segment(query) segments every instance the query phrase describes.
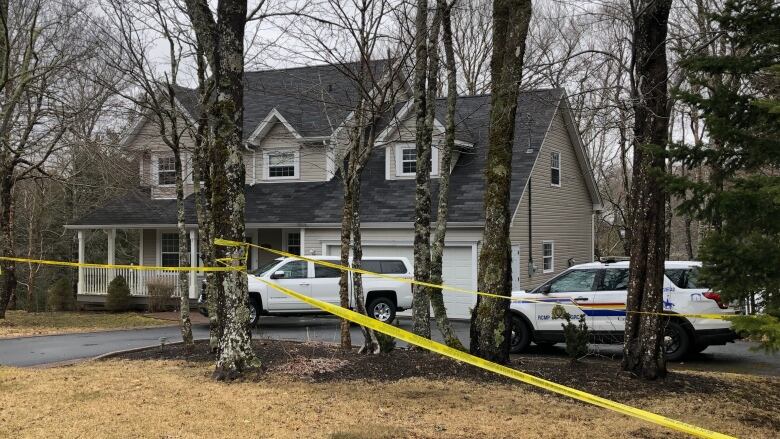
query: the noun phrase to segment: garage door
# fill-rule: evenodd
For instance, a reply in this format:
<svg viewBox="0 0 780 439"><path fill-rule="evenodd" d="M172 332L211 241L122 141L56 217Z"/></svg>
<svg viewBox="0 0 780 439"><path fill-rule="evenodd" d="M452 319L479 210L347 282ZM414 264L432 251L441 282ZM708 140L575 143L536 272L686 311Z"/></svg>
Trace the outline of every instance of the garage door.
<svg viewBox="0 0 780 439"><path fill-rule="evenodd" d="M475 289L476 281L473 276L476 270L472 270L472 246L449 246L445 248L443 263L443 276L444 284L471 290ZM470 318L470 310L476 304L476 296L468 294L449 292L445 288L444 293L445 304L449 317L465 319ZM364 244L363 248L364 256L385 256L406 257L413 265L413 246L405 245L393 246ZM328 246L328 255L339 255L339 246ZM411 311L405 311L400 315L411 315Z"/></svg>

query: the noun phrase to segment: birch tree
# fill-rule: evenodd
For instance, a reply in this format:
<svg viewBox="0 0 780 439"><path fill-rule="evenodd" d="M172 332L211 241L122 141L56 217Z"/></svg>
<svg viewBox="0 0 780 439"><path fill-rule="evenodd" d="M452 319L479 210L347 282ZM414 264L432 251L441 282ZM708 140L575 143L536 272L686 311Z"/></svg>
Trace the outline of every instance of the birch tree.
<svg viewBox="0 0 780 439"><path fill-rule="evenodd" d="M491 62L491 96L490 123L485 171L485 223L482 249L479 258L478 289L507 297L507 299L479 296L471 317L471 353L491 361L508 362L510 327L508 308L511 291L511 248L509 238L509 228L511 220L509 201L515 121L519 88L521 84L525 45L531 14L531 0L493 0L493 50Z"/></svg>
<svg viewBox="0 0 780 439"><path fill-rule="evenodd" d="M666 37L671 0L632 1L634 24L632 44L632 62L634 73L632 88L634 119L634 148L631 203L632 219L631 258L630 262L624 352L622 368L646 379L665 377L666 367L662 321L660 315L652 314L662 312L664 264L664 231L665 193L662 180L666 169L665 156L668 134L668 115Z"/></svg>

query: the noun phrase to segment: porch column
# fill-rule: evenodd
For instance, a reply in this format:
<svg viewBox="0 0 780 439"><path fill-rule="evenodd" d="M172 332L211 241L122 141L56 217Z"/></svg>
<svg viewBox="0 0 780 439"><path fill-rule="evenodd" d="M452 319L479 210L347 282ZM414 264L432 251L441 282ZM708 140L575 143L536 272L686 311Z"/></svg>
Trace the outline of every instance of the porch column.
<svg viewBox="0 0 780 439"><path fill-rule="evenodd" d="M84 230L80 230L77 232L78 244L78 263L82 265L85 261L85 247ZM85 276L84 269L81 265L78 268L78 273L77 294L84 294L85 284Z"/></svg>
<svg viewBox="0 0 780 439"><path fill-rule="evenodd" d="M197 231L193 229L189 231L190 245L190 261L191 267L198 267L197 239ZM193 270L194 271L190 271L189 292L189 297L192 299L196 299L198 297L197 272Z"/></svg>
<svg viewBox="0 0 780 439"><path fill-rule="evenodd" d="M115 264L115 249L116 233L116 229L109 229L107 232L107 236L108 240L107 245L107 264L111 265ZM114 279L115 275L115 270L111 267L108 271L108 282L110 282Z"/></svg>

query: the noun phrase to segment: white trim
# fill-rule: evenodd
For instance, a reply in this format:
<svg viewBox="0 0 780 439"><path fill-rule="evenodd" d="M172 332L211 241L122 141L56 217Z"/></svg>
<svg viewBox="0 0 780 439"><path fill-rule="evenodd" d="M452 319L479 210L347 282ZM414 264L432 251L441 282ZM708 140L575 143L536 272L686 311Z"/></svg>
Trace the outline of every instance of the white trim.
<svg viewBox="0 0 780 439"><path fill-rule="evenodd" d="M156 261L155 265L159 267L160 266L162 265L161 259L161 231L160 229L156 229L156 252L155 261Z"/></svg>
<svg viewBox="0 0 780 439"><path fill-rule="evenodd" d="M333 179L335 175L336 171L336 166L335 147L329 144L325 141L323 141L325 150L326 170L326 180L329 181Z"/></svg>
<svg viewBox="0 0 780 439"><path fill-rule="evenodd" d="M198 267L198 255L197 242L198 244L197 232L194 228L189 230L190 248L190 267ZM194 299L198 298L197 277L197 272L193 270L189 273L190 275L188 292L189 298Z"/></svg>
<svg viewBox="0 0 780 439"><path fill-rule="evenodd" d="M83 264L85 261L85 231L80 229L77 233L78 239L78 260L79 264ZM78 273L77 294L83 294L85 287L85 273L83 267L79 265L78 269Z"/></svg>
<svg viewBox="0 0 780 439"><path fill-rule="evenodd" d="M592 211L591 216L591 247L590 262L593 262L595 259L595 219L596 213Z"/></svg>
<svg viewBox="0 0 780 439"><path fill-rule="evenodd" d="M287 180L298 180L301 178L300 173L300 150L294 147L290 147L284 148L280 147L266 150L263 150L263 179L268 181ZM271 177L269 172L270 160L270 155L277 153L292 153L294 157L293 160L294 174L293 176Z"/></svg>
<svg viewBox="0 0 780 439"><path fill-rule="evenodd" d="M256 184L257 182L257 170L256 161L257 151L253 149L252 156L252 184Z"/></svg>
<svg viewBox="0 0 780 439"><path fill-rule="evenodd" d="M294 137L299 140L303 138L295 129L281 114L276 108L273 108L265 118L261 122L252 133L247 140L247 142L256 145L270 132L275 122L271 122L275 119L283 124Z"/></svg>
<svg viewBox="0 0 780 439"><path fill-rule="evenodd" d="M260 249L256 247L252 247L252 253L253 251L252 257L253 265L252 269L256 269L259 268L259 259ZM254 231L254 238L255 244L260 245L259 234L259 229L255 228Z"/></svg>
<svg viewBox="0 0 780 439"><path fill-rule="evenodd" d="M172 229L160 230L158 228L157 235L157 248L158 252L157 257L157 262L158 260L157 266L163 266L162 259L162 247L161 242L162 234L173 234L177 236L177 242L179 239L178 230L170 230ZM179 258L178 245L177 246L177 252L165 252L171 254L175 253ZM180 265L181 261L180 262L176 265Z"/></svg>
<svg viewBox="0 0 780 439"><path fill-rule="evenodd" d="M290 233L299 233L299 241L300 253L304 253L303 240L302 229L282 229L282 250L289 253L289 246L288 248L289 238Z"/></svg>
<svg viewBox="0 0 780 439"><path fill-rule="evenodd" d="M551 187L555 187L560 188L562 183L562 165L561 163L562 159L560 151L554 150L550 150L550 173L554 169L558 169L558 184L552 182L552 174L550 174L550 183ZM553 155L557 155L558 164L557 168L553 166Z"/></svg>
<svg viewBox="0 0 780 439"><path fill-rule="evenodd" d="M171 153L163 153L157 152L152 155L152 177L154 184L152 185L159 187L167 188L176 186L175 181L176 176L175 173L175 165L176 157ZM173 171L164 171L167 172L174 172L174 183L170 184L161 184L159 176L159 159L172 159L174 162L174 167Z"/></svg>
<svg viewBox="0 0 780 439"><path fill-rule="evenodd" d="M472 250L471 265L472 263L472 289L476 291L478 288L478 242L474 242L471 246ZM445 248L446 246L446 239L445 241Z"/></svg>
<svg viewBox="0 0 780 439"><path fill-rule="evenodd" d="M551 273L555 272L555 242L552 240L543 240L542 243L543 247L542 250L542 268L544 274ZM544 253L544 247L546 244L550 244L551 250L551 254L549 257L551 262L549 269L545 269L544 266L545 258L547 257Z"/></svg>
<svg viewBox="0 0 780 439"><path fill-rule="evenodd" d="M402 165L403 163L402 150L412 149L416 151L416 145L413 143L403 142L395 143L393 147L395 163L395 177L400 179L413 178L415 177L416 173L406 173L402 172ZM431 144L431 177L435 177L439 175L439 149ZM389 173L389 169L388 171L385 173Z"/></svg>
<svg viewBox="0 0 780 439"><path fill-rule="evenodd" d="M300 237L299 239L300 243L300 252L301 256L306 254L305 239L305 231L304 227L299 229Z"/></svg>

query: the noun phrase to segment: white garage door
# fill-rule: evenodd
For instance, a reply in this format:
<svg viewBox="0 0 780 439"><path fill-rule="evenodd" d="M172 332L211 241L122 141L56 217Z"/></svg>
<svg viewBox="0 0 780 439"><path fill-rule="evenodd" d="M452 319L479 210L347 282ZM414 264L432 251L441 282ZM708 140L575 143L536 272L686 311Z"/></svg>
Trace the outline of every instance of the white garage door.
<svg viewBox="0 0 780 439"><path fill-rule="evenodd" d="M449 246L445 248L443 263L443 284L471 290L476 289L475 269L472 265L472 246ZM449 317L465 319L470 318L470 310L476 304L476 296L455 292L450 292L445 289L444 294L445 304ZM413 247L406 245L395 246L385 245L372 245L370 243L363 246L364 256L387 256L406 257L413 265ZM339 247L333 245L328 245L328 255L339 255ZM400 315L411 315L411 311L405 311Z"/></svg>

